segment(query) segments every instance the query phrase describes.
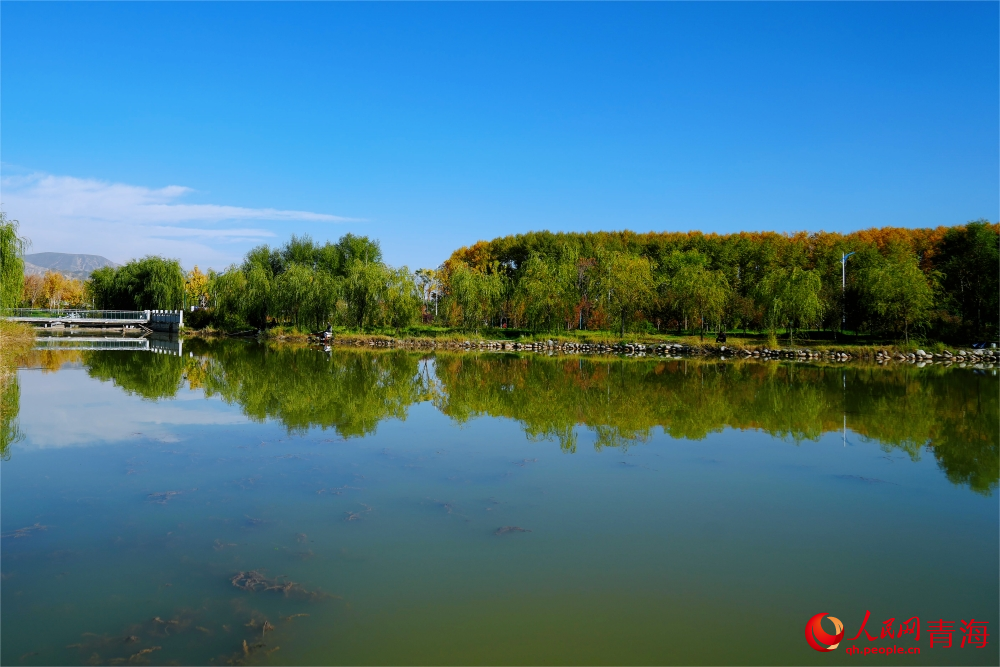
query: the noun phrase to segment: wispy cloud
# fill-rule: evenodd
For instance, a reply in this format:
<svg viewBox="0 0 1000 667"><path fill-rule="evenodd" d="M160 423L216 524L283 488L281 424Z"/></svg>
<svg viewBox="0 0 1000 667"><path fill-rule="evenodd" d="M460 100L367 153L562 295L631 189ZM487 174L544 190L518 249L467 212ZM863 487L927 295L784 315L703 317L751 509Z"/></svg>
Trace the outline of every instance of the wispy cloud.
<svg viewBox="0 0 1000 667"><path fill-rule="evenodd" d="M23 369L19 374L21 392L20 425L27 438L20 446L26 449L42 449L107 444L136 439L137 431L147 440L173 441L182 440L193 425L208 430L214 426L232 426L248 422L237 407L225 406L216 399L206 400L201 390L180 389L172 400L154 403L126 394L112 383L94 381L80 368L63 368L55 374ZM50 414L45 414L46 404L51 408ZM87 398L74 401L73 396Z"/></svg>
<svg viewBox="0 0 1000 667"><path fill-rule="evenodd" d="M194 191L190 188L174 185L158 188L41 173L5 176L0 182L3 209L12 217L21 221L23 231L32 241L32 251L84 252L104 255L119 262L148 253L164 254L181 258L184 263L225 264L241 255L241 246L277 236L269 227L277 223L334 223L349 222L355 219L317 212L209 204L184 203L184 198Z"/></svg>

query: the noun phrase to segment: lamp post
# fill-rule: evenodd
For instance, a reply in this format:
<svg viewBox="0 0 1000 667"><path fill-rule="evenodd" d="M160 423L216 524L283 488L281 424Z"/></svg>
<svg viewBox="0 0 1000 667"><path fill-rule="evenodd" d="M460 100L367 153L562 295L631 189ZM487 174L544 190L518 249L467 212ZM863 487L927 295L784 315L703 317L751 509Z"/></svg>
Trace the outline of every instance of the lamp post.
<svg viewBox="0 0 1000 667"><path fill-rule="evenodd" d="M857 252L851 252L846 254L842 253L842 261L841 259L842 267L842 332L846 324L846 260Z"/></svg>

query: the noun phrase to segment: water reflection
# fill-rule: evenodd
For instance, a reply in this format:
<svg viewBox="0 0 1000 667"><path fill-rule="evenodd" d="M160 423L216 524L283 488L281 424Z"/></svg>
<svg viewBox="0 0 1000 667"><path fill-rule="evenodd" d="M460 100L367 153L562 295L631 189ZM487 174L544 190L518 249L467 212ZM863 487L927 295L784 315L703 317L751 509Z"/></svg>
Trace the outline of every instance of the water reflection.
<svg viewBox="0 0 1000 667"><path fill-rule="evenodd" d="M847 428L866 439L878 442L887 452L898 448L917 460L925 446L932 451L951 481L984 494L996 488L998 476L998 421L997 378L939 368L780 365L745 362L646 361L590 359L555 360L504 356L477 357L439 355L435 366L444 389L440 395L440 408L459 421L483 414L513 418L523 423L528 436L557 439L566 451L577 448L577 424L594 430L597 447L619 447L647 439L655 426L673 437L696 440L725 428L754 429L794 441L817 440L822 434Z"/></svg>
<svg viewBox="0 0 1000 667"><path fill-rule="evenodd" d="M184 356L135 351L35 350L19 372L22 443L3 467L2 664L737 664L806 664L815 652L802 641L801 624L822 603L855 632L865 614L996 620L997 506L988 495L997 486L997 378L961 369L880 368L656 360L294 349L234 341L184 341ZM984 654L966 650L948 654L948 662L980 664ZM729 641L715 641L720 619L732 618ZM941 660L931 653L917 657L929 665Z"/></svg>
<svg viewBox="0 0 1000 667"><path fill-rule="evenodd" d="M20 407L20 386L16 374L0 372L0 459L7 460L10 456L10 449L11 445L23 439L23 433L20 428L18 418Z"/></svg>
<svg viewBox="0 0 1000 667"><path fill-rule="evenodd" d="M343 437L363 436L374 432L379 422L390 418L405 419L409 405L431 398L430 384L425 374L420 373L418 356L400 352L380 354L338 351L329 355L306 349L274 348L257 345L223 345L207 346L199 358L189 358L185 370L190 387L203 387L207 396L217 395L227 402L239 404L246 415L254 420L277 419L292 432L302 432L312 427L330 428Z"/></svg>
<svg viewBox="0 0 1000 667"><path fill-rule="evenodd" d="M724 429L753 429L796 442L819 439L825 433L844 430L879 444L885 451L900 450L915 461L928 450L951 481L987 495L997 487L1000 443L997 377L963 369L785 364L731 361L643 360L597 357L577 358L458 353L423 356L407 352L334 350L328 353L306 348L272 347L238 341L207 342L196 340L185 343L185 356L129 351L37 350L27 364L52 369L68 361L80 361L90 376L150 401L173 398L184 385L238 406L251 421L277 420L293 433L316 427L331 429L343 438L370 435L385 419L406 419L409 406L428 400L453 420L462 423L483 415L517 420L531 439L554 439L565 452L577 451L582 430L592 432L595 448L623 448L646 441L657 426L674 438L697 440ZM6 392L4 429L10 421Z"/></svg>
<svg viewBox="0 0 1000 667"><path fill-rule="evenodd" d="M176 336L95 336L54 335L35 338L35 347L40 350L57 350L118 351L126 350L150 352L179 356L183 355L183 340Z"/></svg>

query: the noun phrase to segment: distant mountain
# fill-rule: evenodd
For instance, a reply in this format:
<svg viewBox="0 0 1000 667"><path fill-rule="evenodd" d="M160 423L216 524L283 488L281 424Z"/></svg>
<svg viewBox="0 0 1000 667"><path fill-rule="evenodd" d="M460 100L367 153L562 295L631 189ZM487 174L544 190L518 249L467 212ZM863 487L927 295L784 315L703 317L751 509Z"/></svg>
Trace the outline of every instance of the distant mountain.
<svg viewBox="0 0 1000 667"><path fill-rule="evenodd" d="M65 253L45 252L41 253L25 254L25 275L42 274L49 270L57 272L67 276L83 280L87 279L94 270L108 266L114 268L120 266L102 256L83 254L73 254Z"/></svg>

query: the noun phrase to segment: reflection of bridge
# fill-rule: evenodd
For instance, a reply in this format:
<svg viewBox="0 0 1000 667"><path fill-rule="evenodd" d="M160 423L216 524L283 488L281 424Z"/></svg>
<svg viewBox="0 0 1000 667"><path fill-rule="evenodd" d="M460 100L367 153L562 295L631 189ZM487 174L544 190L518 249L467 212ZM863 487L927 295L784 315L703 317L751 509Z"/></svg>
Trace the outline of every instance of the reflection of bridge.
<svg viewBox="0 0 1000 667"><path fill-rule="evenodd" d="M176 332L183 324L183 311L151 310L132 311L126 310L39 309L5 309L1 314L5 319L30 323L47 327L137 327L157 331Z"/></svg>
<svg viewBox="0 0 1000 667"><path fill-rule="evenodd" d="M99 337L61 336L59 337L46 337L36 338L36 349L45 350L99 350L103 351L126 350L133 350L182 356L182 339L160 339L143 337L127 338L115 338Z"/></svg>

